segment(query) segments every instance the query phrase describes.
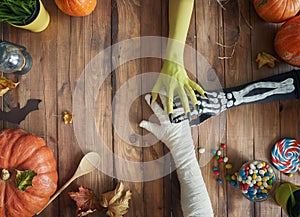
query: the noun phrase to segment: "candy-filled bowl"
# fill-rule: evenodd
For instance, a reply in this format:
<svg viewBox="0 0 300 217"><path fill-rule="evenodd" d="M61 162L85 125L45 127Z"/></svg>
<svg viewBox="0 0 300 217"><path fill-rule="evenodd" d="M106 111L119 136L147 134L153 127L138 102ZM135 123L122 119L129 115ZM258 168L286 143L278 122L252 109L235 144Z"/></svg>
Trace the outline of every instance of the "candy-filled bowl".
<svg viewBox="0 0 300 217"><path fill-rule="evenodd" d="M244 196L251 201L256 202L264 201L270 197L273 194L276 187L276 175L272 166L268 162L260 160L253 160L243 164L238 173L237 180L238 187Z"/></svg>

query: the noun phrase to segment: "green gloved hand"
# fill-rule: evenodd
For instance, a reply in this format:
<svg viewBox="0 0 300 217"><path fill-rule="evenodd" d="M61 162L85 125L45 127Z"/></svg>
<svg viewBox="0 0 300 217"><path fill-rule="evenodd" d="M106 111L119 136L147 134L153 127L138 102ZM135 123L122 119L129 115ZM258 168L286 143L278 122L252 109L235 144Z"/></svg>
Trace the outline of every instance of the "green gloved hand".
<svg viewBox="0 0 300 217"><path fill-rule="evenodd" d="M188 94L191 100L197 109L198 102L194 93L193 88L205 97L205 93L203 89L197 84L189 78L184 67L183 60L185 43L190 22L194 4L194 0L169 0L169 38L167 47L166 56L160 75L152 91L152 102L156 101L158 94L161 88L165 87L167 92L167 110L171 123L173 120L173 102L174 92L177 92L181 99L186 114L190 119L189 112L190 112L187 95Z"/></svg>
<svg viewBox="0 0 300 217"><path fill-rule="evenodd" d="M205 96L204 90L195 82L191 80L188 76L184 67L176 63L166 60L165 60L160 74L153 88L152 93L152 97L151 102L155 102L158 96L159 92L164 86L166 90L167 104L167 112L169 116L170 121L173 122L173 103L174 93L177 92L182 102L184 110L188 118L190 119L190 109L187 94L186 96L186 92L195 106L195 109L199 110L199 105L195 93L193 89L197 90L201 95Z"/></svg>

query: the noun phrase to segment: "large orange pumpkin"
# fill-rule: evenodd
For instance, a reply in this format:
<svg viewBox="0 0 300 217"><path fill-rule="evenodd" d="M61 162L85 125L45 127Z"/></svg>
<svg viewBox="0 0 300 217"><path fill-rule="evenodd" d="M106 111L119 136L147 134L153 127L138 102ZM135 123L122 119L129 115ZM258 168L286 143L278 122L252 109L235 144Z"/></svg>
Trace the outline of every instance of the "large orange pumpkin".
<svg viewBox="0 0 300 217"><path fill-rule="evenodd" d="M277 32L275 37L274 44L275 50L276 52L283 60L292 65L300 67L300 16L296 16L291 19L281 26Z"/></svg>
<svg viewBox="0 0 300 217"><path fill-rule="evenodd" d="M19 129L6 129L0 131L0 181L0 217L30 217L34 215L44 207L49 200L51 195L56 191L58 177L56 167L56 163L52 150L45 145L45 141L40 137L30 134L23 130Z"/></svg>
<svg viewBox="0 0 300 217"><path fill-rule="evenodd" d="M97 0L55 0L55 2L59 9L63 12L71 16L85 16L90 14L95 9L97 2Z"/></svg>
<svg viewBox="0 0 300 217"><path fill-rule="evenodd" d="M263 19L268 22L279 23L284 21L294 16L299 12L300 8L300 0L253 0L254 7L258 15Z"/></svg>

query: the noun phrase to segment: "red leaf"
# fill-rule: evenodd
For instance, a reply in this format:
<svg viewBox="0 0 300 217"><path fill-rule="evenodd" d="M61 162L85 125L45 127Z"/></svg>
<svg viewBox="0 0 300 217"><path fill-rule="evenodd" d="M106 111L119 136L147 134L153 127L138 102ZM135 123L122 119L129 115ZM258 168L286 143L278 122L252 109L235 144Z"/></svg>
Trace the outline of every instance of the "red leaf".
<svg viewBox="0 0 300 217"><path fill-rule="evenodd" d="M99 201L92 190L83 187L83 186L79 186L79 191L75 192L68 192L69 196L76 202L77 208L76 214L78 217L85 216L96 211L97 210L100 214L103 210L103 208L101 206Z"/></svg>

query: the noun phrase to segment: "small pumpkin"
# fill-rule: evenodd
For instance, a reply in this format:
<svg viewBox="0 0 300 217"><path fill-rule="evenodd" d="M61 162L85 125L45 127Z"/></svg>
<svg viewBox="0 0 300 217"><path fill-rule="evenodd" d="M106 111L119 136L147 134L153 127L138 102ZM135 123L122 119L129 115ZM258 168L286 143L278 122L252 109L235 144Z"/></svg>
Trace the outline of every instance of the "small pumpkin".
<svg viewBox="0 0 300 217"><path fill-rule="evenodd" d="M49 200L51 195L56 191L58 177L56 167L56 162L53 153L50 148L47 147L43 139L20 129L6 129L0 131L0 217L30 217L34 215L44 207Z"/></svg>
<svg viewBox="0 0 300 217"><path fill-rule="evenodd" d="M294 16L299 12L300 8L300 0L253 0L253 2L255 10L259 16L267 22L278 23L282 22Z"/></svg>
<svg viewBox="0 0 300 217"><path fill-rule="evenodd" d="M274 45L276 53L286 62L291 65L300 67L300 16L295 16L280 27L276 34L274 42Z"/></svg>
<svg viewBox="0 0 300 217"><path fill-rule="evenodd" d="M94 8L95 9L97 2L97 0L55 0L55 2L59 9L66 14L70 15L71 16L84 16L88 15L93 12Z"/></svg>

